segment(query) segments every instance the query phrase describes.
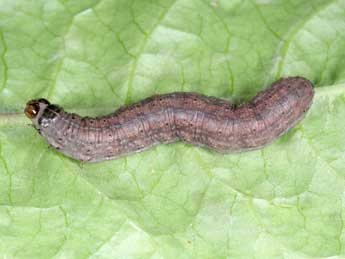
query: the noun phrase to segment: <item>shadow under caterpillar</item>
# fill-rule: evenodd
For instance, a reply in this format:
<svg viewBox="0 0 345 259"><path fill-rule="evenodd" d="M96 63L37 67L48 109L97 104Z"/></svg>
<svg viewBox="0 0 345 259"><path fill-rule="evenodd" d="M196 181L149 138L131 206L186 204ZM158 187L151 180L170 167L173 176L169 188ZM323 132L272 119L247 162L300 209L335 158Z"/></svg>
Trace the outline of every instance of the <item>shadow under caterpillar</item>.
<svg viewBox="0 0 345 259"><path fill-rule="evenodd" d="M160 143L170 143L180 140L198 146L204 146L221 153L238 152L261 148L271 142L298 123L302 119L312 103L314 92L312 83L307 79L300 77L288 77L276 81L268 88L257 95L249 102L236 107L228 101L195 93L178 92L153 96L131 105L122 107L111 114L94 118L84 117L64 111L60 106L52 104L43 98L29 101L26 106L25 113L32 121L33 125L48 143L67 156L81 161L96 162L115 158L129 154L142 151Z"/></svg>

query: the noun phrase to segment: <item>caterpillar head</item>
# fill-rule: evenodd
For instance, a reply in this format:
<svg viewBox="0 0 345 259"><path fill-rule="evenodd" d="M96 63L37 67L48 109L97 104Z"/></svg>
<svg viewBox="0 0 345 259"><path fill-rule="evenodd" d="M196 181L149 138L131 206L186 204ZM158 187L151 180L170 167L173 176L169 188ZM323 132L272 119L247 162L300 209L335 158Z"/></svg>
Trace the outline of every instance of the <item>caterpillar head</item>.
<svg viewBox="0 0 345 259"><path fill-rule="evenodd" d="M45 109L51 103L47 100L42 98L38 99L28 101L24 110L25 115L30 119L31 119L34 125L36 126L38 120L43 113Z"/></svg>

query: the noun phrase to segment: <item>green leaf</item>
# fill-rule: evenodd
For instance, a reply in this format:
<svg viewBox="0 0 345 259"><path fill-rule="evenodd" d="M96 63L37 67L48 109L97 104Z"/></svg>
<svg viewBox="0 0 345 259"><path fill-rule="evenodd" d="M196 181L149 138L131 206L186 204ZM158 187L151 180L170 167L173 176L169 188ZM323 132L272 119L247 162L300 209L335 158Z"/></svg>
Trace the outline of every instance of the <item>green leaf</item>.
<svg viewBox="0 0 345 259"><path fill-rule="evenodd" d="M259 0L185 0L181 1L165 0L44 0L26 1L1 0L0 5L0 258L299 258L344 258L345 254L345 178L345 1L315 0L311 1ZM145 152L102 163L82 165L53 150L29 124L22 111L28 99L44 97L82 115L97 115L109 113L124 104L129 104L156 93L179 91L192 91L234 100L247 100L279 77L298 75L308 77L316 85L314 102L306 118L292 130L264 149L240 154L221 155L209 150L180 143L158 146Z"/></svg>

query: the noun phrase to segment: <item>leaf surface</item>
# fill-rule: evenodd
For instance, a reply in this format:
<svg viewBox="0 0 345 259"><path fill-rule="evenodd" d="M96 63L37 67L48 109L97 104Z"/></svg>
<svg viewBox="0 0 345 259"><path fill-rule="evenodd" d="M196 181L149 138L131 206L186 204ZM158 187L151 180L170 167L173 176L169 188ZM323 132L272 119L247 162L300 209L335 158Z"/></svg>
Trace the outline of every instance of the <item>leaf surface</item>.
<svg viewBox="0 0 345 259"><path fill-rule="evenodd" d="M287 258L344 258L345 160L345 1L314 0L310 1L257 0L239 1L215 0L128 0L23 1L1 0L0 5L0 255L5 258ZM43 97L81 115L101 115L154 94L176 91L193 91L237 101L246 101L279 77L297 75L307 77L314 83L316 93L313 105L306 118L292 130L264 149L240 154L221 155L208 150L181 143L158 146L145 152L102 163L81 165L50 148L29 124L22 111L28 99Z"/></svg>

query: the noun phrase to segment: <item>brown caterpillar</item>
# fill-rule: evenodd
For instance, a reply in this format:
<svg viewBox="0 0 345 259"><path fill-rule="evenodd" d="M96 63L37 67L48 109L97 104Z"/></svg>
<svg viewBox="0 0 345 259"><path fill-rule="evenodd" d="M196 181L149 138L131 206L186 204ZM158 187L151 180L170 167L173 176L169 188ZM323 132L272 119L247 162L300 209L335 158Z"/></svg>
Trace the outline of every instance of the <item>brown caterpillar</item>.
<svg viewBox="0 0 345 259"><path fill-rule="evenodd" d="M289 77L277 81L268 88L260 93L249 102L236 107L227 101L213 97L209 97L199 94L178 92L153 96L132 105L120 108L112 114L95 118L82 117L72 113L65 112L62 108L43 99L32 100L27 103L25 113L32 121L34 126L43 137L54 147L65 155L81 161L96 162L106 160L141 151L160 143L169 143L181 140L194 145L207 147L221 153L236 152L257 149L266 145L271 142L298 123L302 119L312 103L314 92L312 84L309 80L301 77Z"/></svg>

